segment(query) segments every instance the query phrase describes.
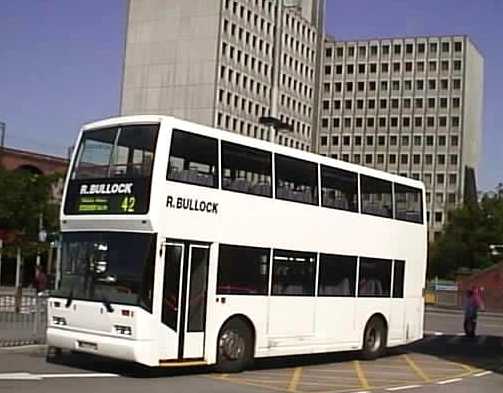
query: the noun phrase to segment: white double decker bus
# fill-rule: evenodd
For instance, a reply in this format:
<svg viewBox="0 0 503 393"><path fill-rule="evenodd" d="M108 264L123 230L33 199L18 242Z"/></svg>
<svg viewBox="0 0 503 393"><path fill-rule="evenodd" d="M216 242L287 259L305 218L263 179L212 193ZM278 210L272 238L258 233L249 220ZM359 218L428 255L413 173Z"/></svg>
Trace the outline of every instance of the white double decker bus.
<svg viewBox="0 0 503 393"><path fill-rule="evenodd" d="M381 355L386 347L401 345L420 339L423 333L423 291L425 280L427 236L423 185L418 181L172 118L152 115L112 118L83 126L68 175L61 214L62 246L60 287L49 298L47 339L50 346L128 360L151 366L214 364L222 371L238 371L249 365L254 358L351 350L362 350L367 359Z"/></svg>

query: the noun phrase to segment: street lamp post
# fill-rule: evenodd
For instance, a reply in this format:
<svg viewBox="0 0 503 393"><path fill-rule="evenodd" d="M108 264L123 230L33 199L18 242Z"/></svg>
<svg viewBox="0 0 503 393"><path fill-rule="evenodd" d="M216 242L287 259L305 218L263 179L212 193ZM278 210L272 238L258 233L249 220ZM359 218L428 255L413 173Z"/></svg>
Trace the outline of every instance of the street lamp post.
<svg viewBox="0 0 503 393"><path fill-rule="evenodd" d="M275 140L275 132L280 130L284 130L293 131L293 126L290 124L284 122L277 118L270 116L264 116L259 118L259 123L269 128L269 141L274 144Z"/></svg>
<svg viewBox="0 0 503 393"><path fill-rule="evenodd" d="M0 122L0 163L0 167L2 166L2 162L4 150L5 141L6 123L2 122Z"/></svg>

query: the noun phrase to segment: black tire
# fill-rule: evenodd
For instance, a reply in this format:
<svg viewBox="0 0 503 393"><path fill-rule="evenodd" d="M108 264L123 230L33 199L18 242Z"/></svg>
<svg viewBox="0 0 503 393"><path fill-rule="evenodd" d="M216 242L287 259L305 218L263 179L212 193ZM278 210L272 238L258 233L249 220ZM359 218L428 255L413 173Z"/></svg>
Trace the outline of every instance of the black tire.
<svg viewBox="0 0 503 393"><path fill-rule="evenodd" d="M242 320L238 318L233 318L224 324L219 333L217 344L217 360L216 369L218 372L231 373L239 372L251 366L253 355L253 340L252 333L248 325Z"/></svg>
<svg viewBox="0 0 503 393"><path fill-rule="evenodd" d="M62 349L57 347L53 347L51 346L47 348L46 357L46 361L49 362L56 363L60 361L62 357Z"/></svg>
<svg viewBox="0 0 503 393"><path fill-rule="evenodd" d="M382 319L377 317L372 317L368 322L365 328L363 340L362 353L363 359L368 360L372 360L377 358L383 355L385 351L387 342L387 330L385 324Z"/></svg>

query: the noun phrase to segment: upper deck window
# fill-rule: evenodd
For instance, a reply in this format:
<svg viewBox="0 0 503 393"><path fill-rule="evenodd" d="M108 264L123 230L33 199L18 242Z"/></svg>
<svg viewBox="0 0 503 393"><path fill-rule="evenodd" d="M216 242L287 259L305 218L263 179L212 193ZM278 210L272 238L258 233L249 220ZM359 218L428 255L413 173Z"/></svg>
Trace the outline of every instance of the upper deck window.
<svg viewBox="0 0 503 393"><path fill-rule="evenodd" d="M329 167L322 165L321 168L322 206L351 211L356 212L358 211L358 177L356 173L339 169Z"/></svg>
<svg viewBox="0 0 503 393"><path fill-rule="evenodd" d="M276 184L276 198L286 200L316 205L318 204L318 175L317 164L310 162L277 154L275 156Z"/></svg>
<svg viewBox="0 0 503 393"><path fill-rule="evenodd" d="M248 147L228 142L222 142L222 189L257 195L271 197L272 193L272 154L268 152Z"/></svg>
<svg viewBox="0 0 503 393"><path fill-rule="evenodd" d="M75 165L72 174L71 179L135 178L150 177L152 171L154 154L159 126L160 125L136 125L107 128L85 131L81 140Z"/></svg>
<svg viewBox="0 0 503 393"><path fill-rule="evenodd" d="M216 139L178 130L173 130L168 168L167 179L180 182L216 188L218 187L218 142Z"/></svg>
<svg viewBox="0 0 503 393"><path fill-rule="evenodd" d="M419 189L395 183L394 185L395 195L395 218L406 221L418 223L423 223L422 193L421 189Z"/></svg>
<svg viewBox="0 0 503 393"><path fill-rule="evenodd" d="M362 213L378 216L392 218L393 216L392 189L392 183L384 180L372 177L361 175L361 209Z"/></svg>

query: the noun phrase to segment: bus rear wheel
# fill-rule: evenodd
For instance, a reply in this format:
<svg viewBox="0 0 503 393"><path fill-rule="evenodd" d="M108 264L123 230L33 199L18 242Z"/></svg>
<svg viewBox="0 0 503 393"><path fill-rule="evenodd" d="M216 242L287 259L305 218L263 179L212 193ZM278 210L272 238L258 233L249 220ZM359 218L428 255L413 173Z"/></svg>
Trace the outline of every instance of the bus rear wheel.
<svg viewBox="0 0 503 393"><path fill-rule="evenodd" d="M246 323L242 319L234 318L224 324L219 333L217 345L217 362L216 367L217 371L228 373L239 372L251 365L253 355L252 342L252 333Z"/></svg>
<svg viewBox="0 0 503 393"><path fill-rule="evenodd" d="M384 321L378 317L372 317L368 322L365 328L363 340L362 353L362 357L367 360L375 359L383 355L386 347L387 331Z"/></svg>

